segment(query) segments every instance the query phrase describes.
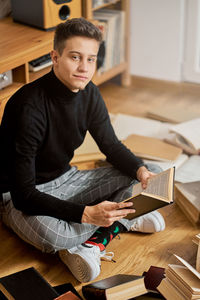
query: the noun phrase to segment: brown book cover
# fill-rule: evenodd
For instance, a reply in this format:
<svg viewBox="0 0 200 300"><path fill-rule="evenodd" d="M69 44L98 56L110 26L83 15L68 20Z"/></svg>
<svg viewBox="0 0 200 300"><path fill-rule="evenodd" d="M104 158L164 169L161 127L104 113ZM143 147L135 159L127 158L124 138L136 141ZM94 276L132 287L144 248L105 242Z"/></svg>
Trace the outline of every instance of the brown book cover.
<svg viewBox="0 0 200 300"><path fill-rule="evenodd" d="M84 296L87 300L109 300L118 299L123 300L128 299L147 293L144 282L144 276L130 275L122 274L118 274L113 276L112 276L102 280L88 284L82 287L82 291Z"/></svg>
<svg viewBox="0 0 200 300"><path fill-rule="evenodd" d="M128 219L133 219L140 216L157 209L173 203L174 185L174 176L175 168L171 168L164 171L154 176L149 178L147 188L143 190L141 183L139 183L133 186L132 195L130 198L124 200L123 202L133 202L133 208L135 209L135 213L128 214L126 217Z"/></svg>
<svg viewBox="0 0 200 300"><path fill-rule="evenodd" d="M157 288L158 286L161 282L164 277L165 279L165 268L155 266L151 266L148 271L143 274L145 276L144 280L145 286L148 290L158 292Z"/></svg>

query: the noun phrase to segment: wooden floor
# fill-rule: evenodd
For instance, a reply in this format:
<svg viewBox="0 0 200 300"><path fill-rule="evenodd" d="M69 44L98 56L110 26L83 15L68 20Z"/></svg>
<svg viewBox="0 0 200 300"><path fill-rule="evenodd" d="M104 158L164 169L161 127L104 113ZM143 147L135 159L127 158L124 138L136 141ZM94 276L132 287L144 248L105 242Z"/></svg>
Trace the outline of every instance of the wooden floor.
<svg viewBox="0 0 200 300"><path fill-rule="evenodd" d="M166 227L165 231L159 233L153 234L129 233L121 234L119 239L115 239L107 246L107 251L114 251L116 263L103 261L101 274L97 279L101 279L118 273L135 274L140 275L152 265L166 267L168 263L176 263L173 253L180 255L194 266L196 257L196 246L192 242L192 237L196 234L200 232L200 228L193 226L182 213L177 205L173 205L160 209L166 221ZM175 110L181 107L192 110L200 110L200 86L191 84L183 84L167 83L151 80L133 78L132 86L128 88L120 87L118 78L99 87L105 100L109 111L113 113L125 113L144 117L148 109L163 104L173 106ZM36 268L45 278L50 284L55 285L61 284L67 282L71 282L80 293L82 285L74 278L63 263L59 259L57 255L44 254L22 241L12 232L2 224L0 224L0 277L32 266Z"/></svg>

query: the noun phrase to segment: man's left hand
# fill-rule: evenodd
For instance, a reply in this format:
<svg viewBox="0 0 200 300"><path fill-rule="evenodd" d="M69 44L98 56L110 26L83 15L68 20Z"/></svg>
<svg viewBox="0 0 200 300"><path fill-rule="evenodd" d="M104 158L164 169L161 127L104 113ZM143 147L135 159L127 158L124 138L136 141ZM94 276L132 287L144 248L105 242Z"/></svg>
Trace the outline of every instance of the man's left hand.
<svg viewBox="0 0 200 300"><path fill-rule="evenodd" d="M151 177L156 175L155 173L151 172L144 166L143 166L138 169L136 175L137 173L137 179L141 182L142 186L142 188L146 189L145 188L147 187L148 179Z"/></svg>

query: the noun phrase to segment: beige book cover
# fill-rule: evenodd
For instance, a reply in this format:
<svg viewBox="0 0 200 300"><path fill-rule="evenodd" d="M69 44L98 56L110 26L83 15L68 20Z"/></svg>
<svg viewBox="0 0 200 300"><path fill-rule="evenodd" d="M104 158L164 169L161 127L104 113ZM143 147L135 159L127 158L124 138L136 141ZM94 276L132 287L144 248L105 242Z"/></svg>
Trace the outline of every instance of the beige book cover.
<svg viewBox="0 0 200 300"><path fill-rule="evenodd" d="M125 140L123 142L134 154L142 158L164 161L173 161L175 160L181 155L182 151L180 148L176 147L165 142L159 139L153 137L149 137L140 135L132 134Z"/></svg>
<svg viewBox="0 0 200 300"><path fill-rule="evenodd" d="M157 120L167 122L173 123L175 124L180 123L194 119L200 117L200 112L197 112L186 110L180 107L176 109L173 108L175 107L169 106L165 106L161 105L163 106L154 107L151 111L151 108L147 113L147 117Z"/></svg>

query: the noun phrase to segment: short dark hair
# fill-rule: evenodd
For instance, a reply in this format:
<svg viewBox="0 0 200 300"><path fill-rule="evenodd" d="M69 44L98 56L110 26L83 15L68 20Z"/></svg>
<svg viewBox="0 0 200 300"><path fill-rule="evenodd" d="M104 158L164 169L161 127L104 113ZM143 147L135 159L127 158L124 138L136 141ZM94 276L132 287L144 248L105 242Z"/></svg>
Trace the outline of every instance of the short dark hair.
<svg viewBox="0 0 200 300"><path fill-rule="evenodd" d="M60 23L56 28L54 38L54 49L59 51L60 56L65 48L65 44L66 40L74 36L80 36L87 37L93 39L94 39L100 43L102 40L102 35L100 30L92 23L85 19L86 18L80 17L82 18L74 18L70 19L63 23Z"/></svg>

